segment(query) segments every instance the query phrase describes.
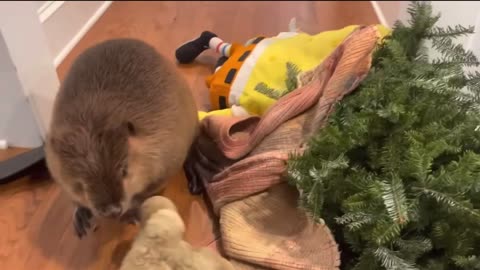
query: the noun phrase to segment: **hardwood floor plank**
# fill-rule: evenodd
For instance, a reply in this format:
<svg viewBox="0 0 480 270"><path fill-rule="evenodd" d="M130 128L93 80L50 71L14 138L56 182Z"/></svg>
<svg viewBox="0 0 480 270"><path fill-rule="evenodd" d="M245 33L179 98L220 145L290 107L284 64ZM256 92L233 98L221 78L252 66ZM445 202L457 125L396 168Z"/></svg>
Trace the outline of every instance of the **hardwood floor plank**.
<svg viewBox="0 0 480 270"><path fill-rule="evenodd" d="M30 150L31 150L30 148L16 147L8 147L10 148L0 150L0 162L7 160L15 156L29 151Z"/></svg>

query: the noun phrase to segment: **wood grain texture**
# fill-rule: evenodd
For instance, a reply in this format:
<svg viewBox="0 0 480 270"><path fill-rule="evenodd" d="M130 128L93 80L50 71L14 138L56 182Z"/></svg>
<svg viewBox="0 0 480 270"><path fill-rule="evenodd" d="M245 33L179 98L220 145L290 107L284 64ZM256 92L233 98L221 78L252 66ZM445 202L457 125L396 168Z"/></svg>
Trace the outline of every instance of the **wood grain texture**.
<svg viewBox="0 0 480 270"><path fill-rule="evenodd" d="M10 148L0 150L0 162L5 161L16 156L29 151L31 150L29 148L17 147L8 147Z"/></svg>
<svg viewBox="0 0 480 270"><path fill-rule="evenodd" d="M110 38L127 37L139 38L154 46L162 53L173 61L175 49L184 42L196 37L204 30L213 31L226 41L234 41L243 42L258 34L274 35L282 31L287 31L289 20L296 16L298 25L304 32L313 33L338 28L351 24L361 24L378 23L369 2L253 2L247 1L233 2L114 2L110 8L87 34L58 68L59 78L63 78L75 57L88 47ZM136 231L136 227L123 225L108 221L101 221L99 229L82 240L77 239L73 231L72 222L72 204L51 180L44 166L40 165L30 170L28 174L17 181L0 186L0 269L46 269L50 270L61 269L75 270L98 269L117 269ZM195 246L210 246L213 250L217 247L215 223L210 216L202 198L197 196L191 196L188 192L184 175L180 172L171 182L164 194L175 202L187 226L186 239ZM192 88L200 108L208 108L208 94L205 84L205 77L211 73L218 56L211 52L204 52L194 64L179 67L180 72L184 75ZM3 152L0 156L5 157L16 154L12 152Z"/></svg>

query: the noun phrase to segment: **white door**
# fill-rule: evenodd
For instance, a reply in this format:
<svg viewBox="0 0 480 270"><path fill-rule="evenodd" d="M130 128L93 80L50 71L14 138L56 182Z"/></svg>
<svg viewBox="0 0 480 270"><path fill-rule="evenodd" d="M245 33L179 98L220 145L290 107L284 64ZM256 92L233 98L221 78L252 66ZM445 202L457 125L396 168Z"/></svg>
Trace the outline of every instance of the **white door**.
<svg viewBox="0 0 480 270"><path fill-rule="evenodd" d="M7 140L10 146L27 147L37 147L43 143L50 121L54 99L59 86L59 82L54 65L53 58L50 52L44 32L37 13L38 4L33 1L0 1L0 110L0 140Z"/></svg>

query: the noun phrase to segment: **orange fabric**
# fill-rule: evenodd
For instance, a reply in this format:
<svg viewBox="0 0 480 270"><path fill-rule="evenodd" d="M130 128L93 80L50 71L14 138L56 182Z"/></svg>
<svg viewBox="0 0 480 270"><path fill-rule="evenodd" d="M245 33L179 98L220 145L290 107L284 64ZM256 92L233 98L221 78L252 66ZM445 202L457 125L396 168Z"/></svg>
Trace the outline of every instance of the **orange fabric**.
<svg viewBox="0 0 480 270"><path fill-rule="evenodd" d="M210 94L210 98L211 110L225 109L220 107L220 97L224 97L226 102L227 108L229 103L229 96L231 85L243 64L243 61L239 61L239 59L246 51L251 51L255 48L257 44L251 44L246 46L241 44L236 43L232 43L230 50L230 56L228 59L217 71L206 78L206 83ZM225 81L229 73L233 69L237 70L236 71L235 75L231 81L231 83L226 83Z"/></svg>

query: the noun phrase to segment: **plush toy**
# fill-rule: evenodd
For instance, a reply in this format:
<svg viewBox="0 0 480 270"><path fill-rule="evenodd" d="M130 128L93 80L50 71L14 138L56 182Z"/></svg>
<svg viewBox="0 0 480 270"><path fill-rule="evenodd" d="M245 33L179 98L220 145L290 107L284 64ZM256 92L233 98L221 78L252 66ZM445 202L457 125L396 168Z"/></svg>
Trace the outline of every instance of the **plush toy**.
<svg viewBox="0 0 480 270"><path fill-rule="evenodd" d="M135 239L131 248L122 262L120 270L169 270L173 269L180 270L234 270L230 262L220 256L207 248L194 248L182 239L185 231L185 227L184 223L179 215L175 206L169 199L161 196L155 196L146 200L142 205L140 211L141 220L139 233Z"/></svg>
<svg viewBox="0 0 480 270"><path fill-rule="evenodd" d="M214 114L239 116L256 115L261 115L282 96L295 89L297 85L299 76L319 65L358 25L347 26L341 29L323 32L313 35L297 31L292 22L289 31L280 33L273 37L258 36L249 40L244 44L225 42L212 32L205 31L199 37L180 46L176 51L176 57L179 63L183 64L192 62L198 56L207 49L212 49L221 55L216 65L214 73L206 78L206 83L210 93L211 112L199 112L199 118ZM383 37L390 31L379 24L380 31Z"/></svg>

